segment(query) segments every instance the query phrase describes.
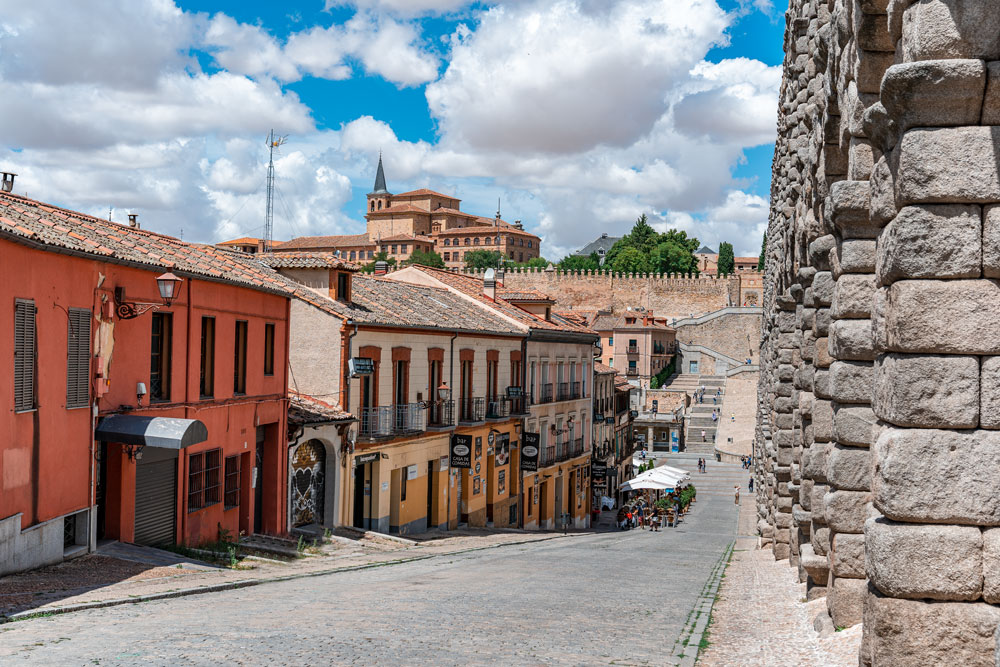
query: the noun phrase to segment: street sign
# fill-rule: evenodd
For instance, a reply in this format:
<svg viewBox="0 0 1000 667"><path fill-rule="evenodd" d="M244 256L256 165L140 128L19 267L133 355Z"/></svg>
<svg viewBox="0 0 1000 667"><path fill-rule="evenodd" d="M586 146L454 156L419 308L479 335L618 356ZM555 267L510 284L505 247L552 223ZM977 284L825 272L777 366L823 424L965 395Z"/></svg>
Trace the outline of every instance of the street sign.
<svg viewBox="0 0 1000 667"><path fill-rule="evenodd" d="M466 435L454 434L451 436L450 449L450 466L456 468L472 468L472 435Z"/></svg>
<svg viewBox="0 0 1000 667"><path fill-rule="evenodd" d="M370 375L374 374L374 361L370 358L357 357L349 359L349 372L351 377L355 377L363 375Z"/></svg>
<svg viewBox="0 0 1000 667"><path fill-rule="evenodd" d="M380 454L377 451L372 453L362 454L355 457L354 461L356 465L362 465L373 462L379 459Z"/></svg>
<svg viewBox="0 0 1000 667"><path fill-rule="evenodd" d="M530 471L538 471L540 437L539 433L526 432L522 434L522 441L520 463L521 470Z"/></svg>
<svg viewBox="0 0 1000 667"><path fill-rule="evenodd" d="M592 477L597 478L602 478L606 477L608 469L607 465L602 463L591 463L591 473Z"/></svg>

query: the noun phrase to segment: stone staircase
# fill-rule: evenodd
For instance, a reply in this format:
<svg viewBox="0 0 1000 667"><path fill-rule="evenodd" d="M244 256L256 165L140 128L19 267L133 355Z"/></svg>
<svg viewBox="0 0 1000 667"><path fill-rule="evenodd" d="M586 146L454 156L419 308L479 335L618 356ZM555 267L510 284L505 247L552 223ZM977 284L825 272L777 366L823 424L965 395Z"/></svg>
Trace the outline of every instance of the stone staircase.
<svg viewBox="0 0 1000 667"><path fill-rule="evenodd" d="M726 377L691 374L679 374L671 377L663 388L675 391L685 391L691 398L692 403L685 413L685 451L706 458L711 457L714 461L714 449L719 423L712 420L711 416L714 408L719 410L720 420L724 418L722 410L726 389ZM696 394L701 386L705 387L704 403L697 403ZM719 392L718 398L715 392Z"/></svg>
<svg viewBox="0 0 1000 667"><path fill-rule="evenodd" d="M703 455L687 451L682 453L670 454L665 457L667 465L678 467L689 471L691 475L691 481L697 490L697 498L701 500L711 497L723 497L731 502L734 495L734 486L739 486L741 490L741 500L744 495L753 497L746 486L751 472L743 469L739 463L717 463L714 458L709 458ZM697 458L706 458L707 472L703 474L698 473L697 464Z"/></svg>

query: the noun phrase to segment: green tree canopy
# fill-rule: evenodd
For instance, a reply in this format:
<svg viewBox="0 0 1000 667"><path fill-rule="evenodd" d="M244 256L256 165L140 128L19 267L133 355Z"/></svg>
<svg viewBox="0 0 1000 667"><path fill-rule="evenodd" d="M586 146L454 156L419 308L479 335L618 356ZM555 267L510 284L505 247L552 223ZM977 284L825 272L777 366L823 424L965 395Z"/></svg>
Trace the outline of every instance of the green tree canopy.
<svg viewBox="0 0 1000 667"><path fill-rule="evenodd" d="M615 243L605 256L605 266L616 272L698 273L698 262L694 255L699 246L699 239L689 238L686 232L672 229L664 233L658 233L647 223L647 218L644 214L637 219L632 231Z"/></svg>
<svg viewBox="0 0 1000 667"><path fill-rule="evenodd" d="M558 264L558 268L565 271L582 270L596 270L600 269L600 259L595 251L588 256L580 255L568 255L561 260Z"/></svg>
<svg viewBox="0 0 1000 667"><path fill-rule="evenodd" d="M361 271L369 274L374 272L376 262L381 261L385 261L390 268L396 266L396 259L389 257L387 253L382 251L375 255L374 260L362 267Z"/></svg>
<svg viewBox="0 0 1000 667"><path fill-rule="evenodd" d="M465 253L464 258L466 268L473 269L480 269L497 268L503 259L502 253L498 251L484 250L483 249L470 251Z"/></svg>
<svg viewBox="0 0 1000 667"><path fill-rule="evenodd" d="M445 268L445 264L443 258L438 253L431 251L415 250L408 259L402 262L403 265L420 265L435 268Z"/></svg>
<svg viewBox="0 0 1000 667"><path fill-rule="evenodd" d="M718 261L717 266L719 275L729 275L733 273L735 268L735 260L733 246L727 242L721 242L719 248Z"/></svg>
<svg viewBox="0 0 1000 667"><path fill-rule="evenodd" d="M546 268L550 262L543 257L536 257L530 259L525 262L516 262L512 263L508 260L507 266L515 267L541 268Z"/></svg>
<svg viewBox="0 0 1000 667"><path fill-rule="evenodd" d="M761 250L758 261L758 271L764 271L765 266L766 246L767 238L765 233L762 242Z"/></svg>

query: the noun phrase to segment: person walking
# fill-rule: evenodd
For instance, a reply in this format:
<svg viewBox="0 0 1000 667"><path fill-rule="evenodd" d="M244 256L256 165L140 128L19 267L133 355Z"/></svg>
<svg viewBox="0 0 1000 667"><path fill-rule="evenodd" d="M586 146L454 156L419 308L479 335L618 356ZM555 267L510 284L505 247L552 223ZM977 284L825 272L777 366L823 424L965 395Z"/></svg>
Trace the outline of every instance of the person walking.
<svg viewBox="0 0 1000 667"><path fill-rule="evenodd" d="M707 442L706 436L706 432L703 428L701 431L701 435L703 442Z"/></svg>
<svg viewBox="0 0 1000 667"><path fill-rule="evenodd" d="M641 499L637 505L636 511L638 519L638 524L640 529L644 531L645 521L645 509Z"/></svg>
<svg viewBox="0 0 1000 667"><path fill-rule="evenodd" d="M734 504L739 505L740 499L740 489L738 485L734 485Z"/></svg>
<svg viewBox="0 0 1000 667"><path fill-rule="evenodd" d="M752 474L749 479L748 486L748 491L752 493L753 491L754 480Z"/></svg>
<svg viewBox="0 0 1000 667"><path fill-rule="evenodd" d="M732 413L731 416L731 421L734 422L735 422L735 413Z"/></svg>

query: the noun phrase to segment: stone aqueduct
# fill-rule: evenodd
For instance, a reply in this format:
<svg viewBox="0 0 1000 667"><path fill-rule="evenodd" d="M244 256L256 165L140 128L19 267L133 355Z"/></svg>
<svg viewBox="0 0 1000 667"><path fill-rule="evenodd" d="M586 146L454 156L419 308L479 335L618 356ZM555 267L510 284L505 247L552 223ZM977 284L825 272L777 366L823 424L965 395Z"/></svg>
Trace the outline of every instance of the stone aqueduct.
<svg viewBox="0 0 1000 667"><path fill-rule="evenodd" d="M778 559L787 559L806 583L810 600L824 595L835 626L864 625L860 664L993 664L1000 604L1000 358L1000 118L1000 4L994 0L792 0L786 18L784 78L781 89L764 286L764 310L755 469L759 529Z"/></svg>

